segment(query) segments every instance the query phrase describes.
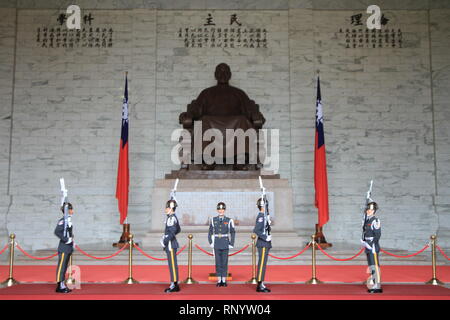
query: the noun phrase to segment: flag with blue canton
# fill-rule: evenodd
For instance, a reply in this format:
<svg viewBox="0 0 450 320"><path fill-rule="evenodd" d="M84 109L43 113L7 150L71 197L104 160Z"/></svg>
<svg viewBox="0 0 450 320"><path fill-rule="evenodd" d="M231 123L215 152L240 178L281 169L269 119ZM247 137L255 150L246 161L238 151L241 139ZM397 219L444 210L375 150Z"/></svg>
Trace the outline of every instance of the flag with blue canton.
<svg viewBox="0 0 450 320"><path fill-rule="evenodd" d="M318 222L319 226L322 226L328 222L329 218L328 191L327 176L326 157L324 133L324 127L322 103L321 98L320 80L318 76L317 83L316 114L315 120L315 145L314 168L315 203L315 205L318 209Z"/></svg>
<svg viewBox="0 0 450 320"><path fill-rule="evenodd" d="M123 102L122 109L122 116L121 135L119 155L118 172L117 178L116 193L116 197L118 200L118 207L120 214L120 223L123 224L127 217L128 203L129 181L128 144L129 117L128 110L128 92L127 77L126 75L125 84L125 89Z"/></svg>

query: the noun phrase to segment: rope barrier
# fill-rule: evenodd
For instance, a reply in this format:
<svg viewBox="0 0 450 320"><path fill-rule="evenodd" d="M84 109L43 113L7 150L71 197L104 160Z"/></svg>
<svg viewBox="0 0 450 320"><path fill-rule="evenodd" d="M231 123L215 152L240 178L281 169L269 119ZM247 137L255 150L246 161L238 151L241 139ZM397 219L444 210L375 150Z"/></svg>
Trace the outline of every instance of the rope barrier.
<svg viewBox="0 0 450 320"><path fill-rule="evenodd" d="M96 257L89 254L84 251L77 245L75 245L75 248L84 255L90 258L100 260L104 260L109 259L114 257L120 253L125 249L128 248L128 245L126 245L124 246L115 253L109 256L105 257Z"/></svg>
<svg viewBox="0 0 450 320"><path fill-rule="evenodd" d="M288 257L278 257L271 254L269 254L270 257L281 260L287 260L292 259L302 254L309 248L311 244L309 243L306 247L296 254L292 256Z"/></svg>
<svg viewBox="0 0 450 320"><path fill-rule="evenodd" d="M4 248L0 251L0 255L4 253L7 249L9 246L9 244L6 244Z"/></svg>
<svg viewBox="0 0 450 320"><path fill-rule="evenodd" d="M245 250L250 246L248 245L245 246L241 249L233 253L228 255L229 256L233 256L244 251Z"/></svg>
<svg viewBox="0 0 450 320"><path fill-rule="evenodd" d="M50 259L58 255L58 252L50 256L46 257L36 257L29 254L17 244L17 248L26 256L32 259L39 260L45 260Z"/></svg>
<svg viewBox="0 0 450 320"><path fill-rule="evenodd" d="M195 244L195 247L204 253L210 256L214 256L214 254L207 251L200 247L199 245ZM228 254L228 256L233 256L239 253L240 253L245 250L250 246L248 245L245 246L241 249L231 254Z"/></svg>
<svg viewBox="0 0 450 320"><path fill-rule="evenodd" d="M215 255L205 250L196 244L195 243L195 247L206 254L210 256L214 256Z"/></svg>
<svg viewBox="0 0 450 320"><path fill-rule="evenodd" d="M423 246L425 247L423 248L417 252L416 253L404 256L396 255L387 251L381 249L379 250L391 256L393 256L399 258L409 258L417 255L421 253L429 247L428 243L427 245Z"/></svg>
<svg viewBox="0 0 450 320"><path fill-rule="evenodd" d="M442 255L448 260L450 260L449 258L445 253L440 247L436 245L436 246Z"/></svg>
<svg viewBox="0 0 450 320"><path fill-rule="evenodd" d="M319 244L317 244L317 245L321 252L327 256L328 257L336 261L348 261L353 259L359 256L364 250L364 248L361 248L361 249L358 253L353 256L349 258L342 259L336 258L332 256L323 250Z"/></svg>
<svg viewBox="0 0 450 320"><path fill-rule="evenodd" d="M150 255L143 251L140 247L135 244L134 243L134 247L142 254L146 257L150 259L156 260L159 261L165 261L168 259L166 258L157 258ZM185 245L175 254L178 255L186 248L186 245Z"/></svg>

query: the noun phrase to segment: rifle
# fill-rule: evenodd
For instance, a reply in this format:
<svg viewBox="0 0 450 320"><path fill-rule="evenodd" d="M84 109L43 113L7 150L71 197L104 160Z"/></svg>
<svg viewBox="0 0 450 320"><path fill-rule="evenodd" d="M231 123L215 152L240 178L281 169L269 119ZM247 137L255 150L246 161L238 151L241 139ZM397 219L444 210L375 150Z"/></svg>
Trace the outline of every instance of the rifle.
<svg viewBox="0 0 450 320"><path fill-rule="evenodd" d="M260 175L259 177L259 181L260 187L262 193L261 198L263 199L265 207L265 210L264 215L266 219L268 215L270 219L270 217L269 206L266 193L266 189L263 185L262 179ZM270 225L268 225L267 228L268 235L270 235L271 229Z"/></svg>
<svg viewBox="0 0 450 320"><path fill-rule="evenodd" d="M178 177L175 182L174 187L171 191L170 196L170 200L175 200L176 202L176 191L179 180Z"/></svg>
<svg viewBox="0 0 450 320"><path fill-rule="evenodd" d="M62 194L61 201L61 206L65 206L63 207L64 215L64 234L65 238L67 236L68 218L68 191L65 186L65 183L64 178L60 178L60 185Z"/></svg>
<svg viewBox="0 0 450 320"><path fill-rule="evenodd" d="M364 217L362 231L362 241L364 241L364 235L366 226L367 214L367 209L366 211L367 205L368 203L373 201L371 198L372 191L373 185L373 180L371 180L370 183L369 189L366 194L365 204L364 209Z"/></svg>

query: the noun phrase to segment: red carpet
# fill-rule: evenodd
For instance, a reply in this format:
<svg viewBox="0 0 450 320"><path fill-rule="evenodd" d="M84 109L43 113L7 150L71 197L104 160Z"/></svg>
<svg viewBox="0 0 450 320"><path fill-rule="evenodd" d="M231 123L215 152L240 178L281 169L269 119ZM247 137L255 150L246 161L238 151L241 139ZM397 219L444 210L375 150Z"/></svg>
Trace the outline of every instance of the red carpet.
<svg viewBox="0 0 450 320"><path fill-rule="evenodd" d="M450 290L443 287L427 285L383 285L383 294L368 294L364 285L332 284L314 285L292 284L271 284L272 293L256 293L254 285L240 284L232 284L225 288L218 288L211 284L181 285L181 292L168 294L162 291L168 286L164 284L136 284L132 285L120 284L83 284L80 289L76 290L69 294L58 294L54 292L55 284L23 284L7 288L0 289L0 300L32 300L36 299L55 300L87 300L91 299L116 300L160 300L164 299L183 300L450 300Z"/></svg>
<svg viewBox="0 0 450 320"><path fill-rule="evenodd" d="M422 283L428 281L431 277L431 266L381 266L382 279L383 283ZM361 283L367 279L366 266L317 266L317 277L321 280L326 282ZM128 266L80 265L82 282L96 282L117 283L128 278ZM305 282L311 278L311 266L287 266L275 265L267 267L266 282ZM55 282L56 265L54 266L16 266L14 270L14 278L21 282L27 283L40 282ZM168 269L166 265L156 266L133 266L134 278L142 282L169 282L169 276ZM229 270L232 274L233 281L244 282L251 278L251 266L244 266L230 266ZM208 274L215 271L213 266L193 266L193 276L196 281L208 282ZM437 272L438 278L445 283L450 283L450 266L437 266ZM0 269L0 282L8 277L8 266L2 265ZM187 266L180 266L180 279L185 279L187 275Z"/></svg>

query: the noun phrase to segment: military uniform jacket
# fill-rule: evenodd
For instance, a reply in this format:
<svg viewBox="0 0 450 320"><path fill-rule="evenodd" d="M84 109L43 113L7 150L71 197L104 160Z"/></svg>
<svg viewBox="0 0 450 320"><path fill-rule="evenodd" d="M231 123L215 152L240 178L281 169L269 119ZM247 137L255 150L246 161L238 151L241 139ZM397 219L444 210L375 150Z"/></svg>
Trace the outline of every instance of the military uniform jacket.
<svg viewBox="0 0 450 320"><path fill-rule="evenodd" d="M211 219L208 235L208 239L209 243L213 245L215 249L229 249L229 245L234 246L235 238L235 228L233 219L228 217L224 216L220 222L220 216L216 216Z"/></svg>
<svg viewBox="0 0 450 320"><path fill-rule="evenodd" d="M167 216L165 223L165 227L163 243L165 247L167 247L170 249L174 248L179 248L179 245L177 241L176 236L181 230L178 219L175 214L171 214Z"/></svg>
<svg viewBox="0 0 450 320"><path fill-rule="evenodd" d="M73 240L69 245L65 243L69 241L69 237L73 237L73 226L70 222L67 228L67 232L65 236L64 233L64 218L61 218L58 222L56 227L54 233L60 240L58 247L58 252L65 253L72 253L73 251Z"/></svg>
<svg viewBox="0 0 450 320"><path fill-rule="evenodd" d="M364 224L364 240L371 246L375 245L376 250L378 251L379 249L379 240L381 236L381 224L379 218L373 215L366 219L366 220Z"/></svg>
<svg viewBox="0 0 450 320"><path fill-rule="evenodd" d="M272 247L271 242L266 240L268 235L269 235L271 227L270 226L270 218L265 213L261 212L258 213L258 214L253 232L257 235L257 239L256 246L259 247L263 247L270 248Z"/></svg>

